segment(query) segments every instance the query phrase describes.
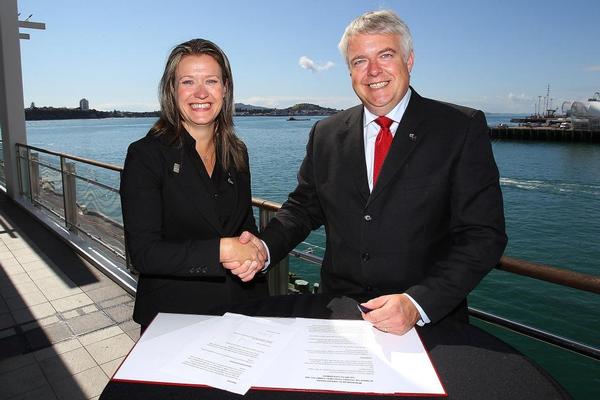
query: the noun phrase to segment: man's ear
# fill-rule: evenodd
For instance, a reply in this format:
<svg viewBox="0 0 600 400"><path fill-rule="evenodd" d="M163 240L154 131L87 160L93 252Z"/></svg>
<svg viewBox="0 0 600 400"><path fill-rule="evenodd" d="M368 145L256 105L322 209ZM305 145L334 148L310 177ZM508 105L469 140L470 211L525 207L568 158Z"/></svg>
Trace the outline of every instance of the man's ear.
<svg viewBox="0 0 600 400"><path fill-rule="evenodd" d="M414 53L412 50L409 55L406 63L408 71L411 72L414 64Z"/></svg>

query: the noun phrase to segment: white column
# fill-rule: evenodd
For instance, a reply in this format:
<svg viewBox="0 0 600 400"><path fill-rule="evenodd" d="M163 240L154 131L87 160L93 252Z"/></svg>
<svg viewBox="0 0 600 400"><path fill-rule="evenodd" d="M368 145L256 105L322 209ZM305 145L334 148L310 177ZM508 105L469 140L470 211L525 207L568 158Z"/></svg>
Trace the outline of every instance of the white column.
<svg viewBox="0 0 600 400"><path fill-rule="evenodd" d="M0 0L0 126L2 130L2 136L7 195L16 200L19 196L18 175L16 161L17 157L15 143L27 144L26 135L22 76L18 21L17 0Z"/></svg>

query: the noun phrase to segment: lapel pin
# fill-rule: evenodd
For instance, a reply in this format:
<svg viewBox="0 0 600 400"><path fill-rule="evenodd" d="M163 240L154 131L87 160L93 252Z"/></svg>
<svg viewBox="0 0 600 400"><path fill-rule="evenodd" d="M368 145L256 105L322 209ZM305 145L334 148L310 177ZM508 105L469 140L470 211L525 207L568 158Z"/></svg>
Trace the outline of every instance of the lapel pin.
<svg viewBox="0 0 600 400"><path fill-rule="evenodd" d="M229 171L228 174L227 182L232 185L234 184L234 182L231 176L231 174Z"/></svg>
<svg viewBox="0 0 600 400"><path fill-rule="evenodd" d="M410 140L412 141L416 141L417 137L415 134L411 133L408 135Z"/></svg>
<svg viewBox="0 0 600 400"><path fill-rule="evenodd" d="M173 172L175 173L179 173L180 171L180 164L178 163L174 163L173 168Z"/></svg>

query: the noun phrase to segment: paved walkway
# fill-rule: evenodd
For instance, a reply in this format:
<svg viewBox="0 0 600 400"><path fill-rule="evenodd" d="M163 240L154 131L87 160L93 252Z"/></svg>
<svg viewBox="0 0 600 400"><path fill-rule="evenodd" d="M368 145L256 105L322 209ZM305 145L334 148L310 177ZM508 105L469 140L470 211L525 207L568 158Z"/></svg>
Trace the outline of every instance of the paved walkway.
<svg viewBox="0 0 600 400"><path fill-rule="evenodd" d="M0 192L0 399L97 399L105 385L139 336L139 326L130 319L134 298L92 266L78 256L65 244Z"/></svg>

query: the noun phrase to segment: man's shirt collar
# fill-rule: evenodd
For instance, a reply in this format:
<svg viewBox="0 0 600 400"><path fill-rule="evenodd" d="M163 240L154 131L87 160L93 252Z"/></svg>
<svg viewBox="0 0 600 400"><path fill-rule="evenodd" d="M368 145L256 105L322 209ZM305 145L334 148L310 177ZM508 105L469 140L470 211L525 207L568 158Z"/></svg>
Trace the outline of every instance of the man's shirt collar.
<svg viewBox="0 0 600 400"><path fill-rule="evenodd" d="M399 124L402 118L407 107L412 93L410 87L409 87L406 93L399 103L388 113L387 112L386 116L391 119L397 124ZM363 123L364 123L363 127L365 128L371 123L375 121L378 116L370 112L367 108L363 106L364 110L364 116Z"/></svg>

